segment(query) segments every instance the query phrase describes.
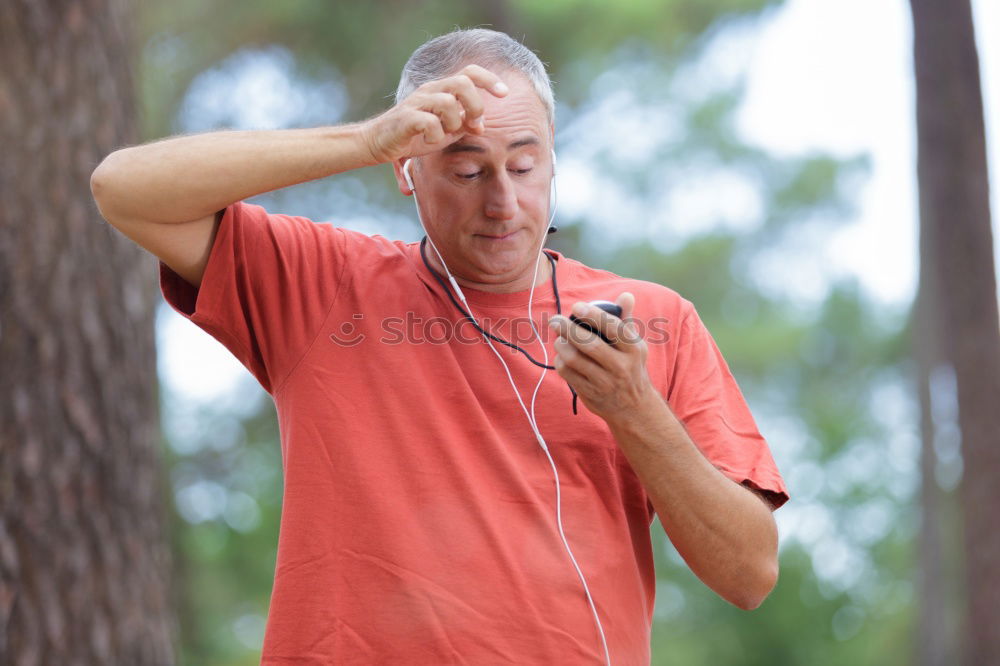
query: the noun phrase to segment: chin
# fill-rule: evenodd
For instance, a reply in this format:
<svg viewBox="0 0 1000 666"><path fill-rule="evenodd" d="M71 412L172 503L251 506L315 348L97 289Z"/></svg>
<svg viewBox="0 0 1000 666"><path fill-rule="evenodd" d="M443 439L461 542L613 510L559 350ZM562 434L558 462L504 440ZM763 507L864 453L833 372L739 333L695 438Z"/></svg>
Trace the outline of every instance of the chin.
<svg viewBox="0 0 1000 666"><path fill-rule="evenodd" d="M484 246L479 242L472 239L466 248L468 260L466 265L480 275L483 281L502 281L518 275L531 264L531 254L541 240L536 236L522 233L520 242L508 244L501 243L494 247Z"/></svg>
<svg viewBox="0 0 1000 666"><path fill-rule="evenodd" d="M494 247L490 248L478 247L474 248L472 254L477 261L485 265L489 265L499 267L503 266L510 270L515 269L518 265L523 263L527 260L527 256L531 251L526 243L519 243L516 245L508 245L505 247Z"/></svg>
<svg viewBox="0 0 1000 666"><path fill-rule="evenodd" d="M521 253L514 257L509 258L491 257L484 257L474 262L473 266L482 276L484 281L503 281L519 275L530 262L530 258Z"/></svg>

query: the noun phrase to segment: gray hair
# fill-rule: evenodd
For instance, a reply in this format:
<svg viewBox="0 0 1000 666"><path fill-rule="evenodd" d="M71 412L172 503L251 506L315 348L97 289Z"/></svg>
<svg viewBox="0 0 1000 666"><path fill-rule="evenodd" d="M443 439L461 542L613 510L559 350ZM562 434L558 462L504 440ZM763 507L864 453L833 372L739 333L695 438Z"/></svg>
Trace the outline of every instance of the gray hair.
<svg viewBox="0 0 1000 666"><path fill-rule="evenodd" d="M554 125L555 105L551 82L544 65L532 51L505 33L483 28L457 30L434 38L424 43L413 52L403 69L396 93L396 105L407 97L420 85L452 75L468 64L476 64L486 68L512 69L525 75L531 83L545 108L549 123Z"/></svg>

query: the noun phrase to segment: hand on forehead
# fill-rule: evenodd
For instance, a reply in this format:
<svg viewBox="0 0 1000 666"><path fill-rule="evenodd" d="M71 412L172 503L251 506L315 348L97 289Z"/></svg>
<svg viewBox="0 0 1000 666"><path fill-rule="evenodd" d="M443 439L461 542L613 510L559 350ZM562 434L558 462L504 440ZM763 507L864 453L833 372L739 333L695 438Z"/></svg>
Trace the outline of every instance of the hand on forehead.
<svg viewBox="0 0 1000 666"><path fill-rule="evenodd" d="M456 148L469 145L490 151L494 149L502 155L527 145L535 145L547 150L551 148L553 128L549 127L547 110L529 78L519 71L507 69L494 72L484 71L491 76L487 79L494 87L502 82L508 91L503 95L490 94L495 88L488 91L477 85L475 89L480 102L459 112L467 127L465 133L454 138L450 145L442 148L441 153L446 155L464 151ZM481 80L485 78L476 64L466 68L477 73L476 79Z"/></svg>

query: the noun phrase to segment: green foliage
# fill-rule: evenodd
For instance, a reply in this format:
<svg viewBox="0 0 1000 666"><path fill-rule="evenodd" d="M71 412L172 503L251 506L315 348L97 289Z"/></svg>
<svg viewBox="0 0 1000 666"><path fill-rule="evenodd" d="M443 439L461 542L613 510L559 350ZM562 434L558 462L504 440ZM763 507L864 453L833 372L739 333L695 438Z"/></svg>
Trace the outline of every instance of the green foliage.
<svg viewBox="0 0 1000 666"><path fill-rule="evenodd" d="M281 456L274 407L249 377L233 404L205 405L192 410L175 395L164 395L164 413L167 420L185 424L182 454L175 450L182 435L174 435L175 447L167 449L167 464L174 495L170 503L177 591L181 628L180 664L206 664L233 665L254 663L260 652L253 647L266 618L276 557L277 535L281 509ZM219 496L199 498L210 510L196 520L177 508L185 506L184 493L207 483ZM234 404L260 404L251 416L235 417Z"/></svg>
<svg viewBox="0 0 1000 666"><path fill-rule="evenodd" d="M414 48L430 37L458 27L491 26L518 36L546 62L561 94L570 105L584 98L593 71L600 71L611 52L628 40L650 45L661 58L675 57L720 21L756 13L778 0L717 0L698 2L687 0L650 0L626 3L605 3L588 0L563 0L559 2L459 2L455 0L432 2L354 2L332 3L315 0L272 2L265 0L180 0L172 3L145 3L141 18L141 73L145 136L157 137L174 130L173 120L181 100L194 77L239 49L274 44L285 46L295 53L305 74L333 65L342 75L351 95L350 118L361 118L383 110L396 86L402 66ZM576 63L585 62L586 77L563 77L563 73Z"/></svg>
<svg viewBox="0 0 1000 666"><path fill-rule="evenodd" d="M782 553L782 573L774 591L761 607L751 612L743 611L695 588L685 594L683 607L668 617L655 619L652 664L729 664L743 666L782 664L804 664L823 666L837 666L846 663L901 665L909 662L907 652L898 648L908 643L908 614L897 610L889 604L873 612L863 611L845 594L831 595L824 593L810 574L810 556L799 547L790 547ZM659 577L682 584L693 575L684 568L677 566Z"/></svg>

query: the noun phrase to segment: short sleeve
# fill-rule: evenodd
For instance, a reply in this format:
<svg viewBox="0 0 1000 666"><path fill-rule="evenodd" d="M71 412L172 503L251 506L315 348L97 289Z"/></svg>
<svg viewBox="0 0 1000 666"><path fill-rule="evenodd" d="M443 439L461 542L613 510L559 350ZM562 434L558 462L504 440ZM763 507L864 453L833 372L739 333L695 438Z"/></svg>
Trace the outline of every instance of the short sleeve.
<svg viewBox="0 0 1000 666"><path fill-rule="evenodd" d="M318 334L335 301L344 265L345 243L342 231L330 224L316 223L306 218L269 213L259 205L237 202L227 207L217 229L200 288L192 286L161 261L158 266L161 293L173 309L220 341L254 376L268 393L274 392L291 372Z"/></svg>
<svg viewBox="0 0 1000 666"><path fill-rule="evenodd" d="M731 480L759 491L777 508L789 499L786 487L778 471L767 443L759 431L748 406L716 343L693 307L687 302L687 310L681 321L676 342L676 354L667 396L667 402L696 445L709 461Z"/></svg>

